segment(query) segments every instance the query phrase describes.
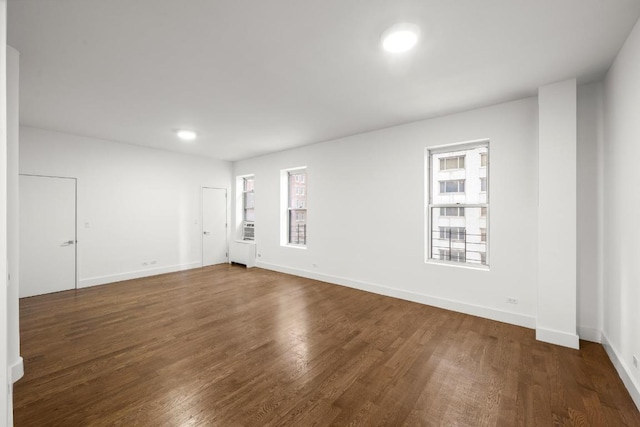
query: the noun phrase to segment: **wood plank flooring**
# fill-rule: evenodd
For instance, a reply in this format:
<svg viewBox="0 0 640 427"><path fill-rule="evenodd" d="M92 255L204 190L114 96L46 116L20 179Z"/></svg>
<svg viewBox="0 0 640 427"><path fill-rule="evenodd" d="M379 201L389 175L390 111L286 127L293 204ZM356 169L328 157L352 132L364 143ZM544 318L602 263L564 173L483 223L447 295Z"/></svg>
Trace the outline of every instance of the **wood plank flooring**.
<svg viewBox="0 0 640 427"><path fill-rule="evenodd" d="M22 349L26 375L14 387L15 426L87 426L91 425L190 426L361 425L460 426L640 426L640 415L600 344L581 341L580 352L535 341L532 330L338 286L259 269L222 265L20 300Z"/></svg>

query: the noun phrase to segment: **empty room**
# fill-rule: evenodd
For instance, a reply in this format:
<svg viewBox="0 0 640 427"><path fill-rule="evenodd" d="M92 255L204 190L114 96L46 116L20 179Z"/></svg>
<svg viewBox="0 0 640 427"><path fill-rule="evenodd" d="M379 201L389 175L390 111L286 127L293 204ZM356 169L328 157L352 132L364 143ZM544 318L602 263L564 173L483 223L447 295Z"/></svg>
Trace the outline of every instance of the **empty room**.
<svg viewBox="0 0 640 427"><path fill-rule="evenodd" d="M0 0L0 131L1 195L0 322L0 426L314 426L640 426L640 200L636 186L640 161L640 5L637 0L399 0L395 1L191 0Z"/></svg>

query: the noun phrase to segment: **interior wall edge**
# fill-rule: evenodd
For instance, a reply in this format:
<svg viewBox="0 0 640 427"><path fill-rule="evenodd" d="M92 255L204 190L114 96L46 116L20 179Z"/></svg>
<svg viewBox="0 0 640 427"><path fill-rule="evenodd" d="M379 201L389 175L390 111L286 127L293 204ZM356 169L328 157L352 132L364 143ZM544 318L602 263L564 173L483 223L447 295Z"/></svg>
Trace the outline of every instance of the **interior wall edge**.
<svg viewBox="0 0 640 427"><path fill-rule="evenodd" d="M588 327L578 325L577 330L578 328L578 334L581 340L584 340L597 343L602 343L602 331L596 328Z"/></svg>
<svg viewBox="0 0 640 427"><path fill-rule="evenodd" d="M197 268L201 268L202 264L201 260L196 262L186 263L161 267L152 269L139 270L104 276L86 278L78 280L78 289L83 288L113 283L128 280L159 275L169 273Z"/></svg>
<svg viewBox="0 0 640 427"><path fill-rule="evenodd" d="M386 296L405 300L435 307L506 323L531 329L535 329L536 319L533 317L462 302L435 297L357 280L329 275L258 261L256 267L321 281Z"/></svg>
<svg viewBox="0 0 640 427"><path fill-rule="evenodd" d="M623 358L619 356L619 352L615 348L609 340L605 331L602 331L602 344L608 356L623 382L631 397L640 411L640 384L637 383L631 374L631 370L625 363Z"/></svg>
<svg viewBox="0 0 640 427"><path fill-rule="evenodd" d="M579 349L579 336L575 334L537 326L536 329L536 340L557 345L574 349Z"/></svg>
<svg viewBox="0 0 640 427"><path fill-rule="evenodd" d="M19 357L17 361L13 363L10 367L11 377L12 382L14 383L20 379L24 376L24 362L22 357Z"/></svg>

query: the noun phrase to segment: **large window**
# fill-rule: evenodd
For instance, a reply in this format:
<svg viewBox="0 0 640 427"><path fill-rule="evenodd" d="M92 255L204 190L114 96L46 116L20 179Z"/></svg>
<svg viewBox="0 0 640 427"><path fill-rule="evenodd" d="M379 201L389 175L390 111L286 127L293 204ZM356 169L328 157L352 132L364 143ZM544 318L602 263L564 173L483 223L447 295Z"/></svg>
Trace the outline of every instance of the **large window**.
<svg viewBox="0 0 640 427"><path fill-rule="evenodd" d="M306 169L295 169L287 172L287 190L288 194L287 198L288 202L287 209L287 244L301 246L306 246L307 240L307 188Z"/></svg>
<svg viewBox="0 0 640 427"><path fill-rule="evenodd" d="M243 187L242 196L243 218L243 240L254 240L255 232L254 224L255 218L255 207L254 198L255 194L254 187L254 176L243 177L242 183Z"/></svg>
<svg viewBox="0 0 640 427"><path fill-rule="evenodd" d="M489 141L483 141L436 148L427 150L427 195L428 205L426 214L427 222L427 259L455 263L488 265L489 229Z"/></svg>

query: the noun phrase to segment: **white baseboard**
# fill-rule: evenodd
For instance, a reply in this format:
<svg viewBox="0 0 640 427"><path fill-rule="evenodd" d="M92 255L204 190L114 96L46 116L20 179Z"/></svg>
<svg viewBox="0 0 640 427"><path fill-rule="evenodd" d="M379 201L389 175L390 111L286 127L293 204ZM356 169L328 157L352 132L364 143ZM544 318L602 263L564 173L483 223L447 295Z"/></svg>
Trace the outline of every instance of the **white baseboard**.
<svg viewBox="0 0 640 427"><path fill-rule="evenodd" d="M538 327L536 327L536 339L540 341L575 349L579 349L579 337L577 334L573 334L555 330Z"/></svg>
<svg viewBox="0 0 640 427"><path fill-rule="evenodd" d="M17 361L10 366L10 371L12 383L14 383L23 377L24 373L24 367L23 358L19 357Z"/></svg>
<svg viewBox="0 0 640 427"><path fill-rule="evenodd" d="M604 331L602 331L602 344L605 350L619 375L632 398L638 409L640 410L640 385L633 377L630 373L631 371L624 361L619 355L618 351L612 346Z"/></svg>
<svg viewBox="0 0 640 427"><path fill-rule="evenodd" d="M529 328L534 329L536 321L534 317L524 315L461 302L398 289L340 277L322 274L310 271L292 268L258 261L255 266L262 268L339 285L387 296L424 304L480 317Z"/></svg>
<svg viewBox="0 0 640 427"><path fill-rule="evenodd" d="M129 272L111 275L88 278L79 280L78 283L78 288L82 288L99 285L134 279L168 273L201 267L201 262L194 262L192 263L182 264L148 269Z"/></svg>
<svg viewBox="0 0 640 427"><path fill-rule="evenodd" d="M601 337L601 333L600 329L577 326L579 338L582 340L584 340L597 343L601 343L602 339Z"/></svg>

